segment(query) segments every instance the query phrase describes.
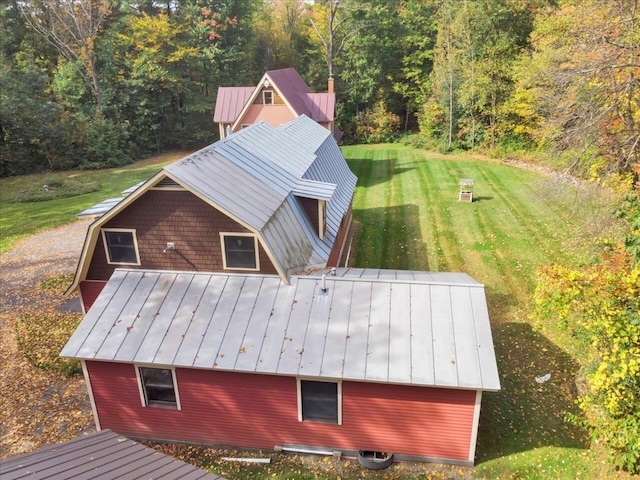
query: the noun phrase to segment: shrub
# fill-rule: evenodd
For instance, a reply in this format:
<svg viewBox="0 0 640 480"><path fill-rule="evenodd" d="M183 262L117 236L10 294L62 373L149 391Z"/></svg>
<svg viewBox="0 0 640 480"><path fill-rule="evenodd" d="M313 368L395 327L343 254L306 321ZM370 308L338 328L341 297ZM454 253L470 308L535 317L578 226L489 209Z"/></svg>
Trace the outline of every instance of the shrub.
<svg viewBox="0 0 640 480"><path fill-rule="evenodd" d="M60 358L59 354L80 321L81 315L77 314L63 313L55 311L45 311L35 308L20 315L16 323L16 338L19 351L27 361L35 367L44 371L54 370L67 376L71 376L82 372L79 361Z"/></svg>
<svg viewBox="0 0 640 480"><path fill-rule="evenodd" d="M381 143L393 141L401 123L400 117L390 112L382 99L375 104L373 110L366 110L358 114L356 119L357 123L356 132L357 136L367 143Z"/></svg>
<svg viewBox="0 0 640 480"><path fill-rule="evenodd" d="M634 264L632 254L621 249L605 257L600 264L578 270L574 270L554 265L542 269L536 291L536 315L547 320L556 319L586 343L585 350L590 353L589 366L585 372L590 389L580 397L579 404L585 415L585 420L579 422L590 430L593 438L603 442L610 452L610 460L618 467L634 473L640 473L640 353L640 264Z"/></svg>
<svg viewBox="0 0 640 480"><path fill-rule="evenodd" d="M46 179L42 182L27 189L14 193L7 198L7 203L21 203L45 201L61 198L71 197L100 190L100 185L97 181L84 180L80 178L58 180L52 179L50 180Z"/></svg>

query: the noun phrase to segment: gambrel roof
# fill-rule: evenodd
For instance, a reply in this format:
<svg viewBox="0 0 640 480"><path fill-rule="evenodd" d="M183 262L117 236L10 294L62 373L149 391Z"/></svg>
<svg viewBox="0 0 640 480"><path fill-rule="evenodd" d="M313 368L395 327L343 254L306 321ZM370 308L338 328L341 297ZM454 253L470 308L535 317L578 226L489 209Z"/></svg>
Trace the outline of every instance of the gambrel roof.
<svg viewBox="0 0 640 480"><path fill-rule="evenodd" d="M350 170L330 132L304 115L277 129L265 123L255 124L177 162L165 167L164 172L173 179L258 234L277 269L285 274L301 269L325 265L339 229L341 220L350 206L357 179ZM318 237L296 197L299 196L327 200L327 230L322 240Z"/></svg>
<svg viewBox="0 0 640 480"><path fill-rule="evenodd" d="M286 282L290 273L308 268L325 267L343 218L350 206L357 179L350 170L330 132L304 115L278 128L262 122L248 127L163 168L160 172L133 191L95 221L89 229L72 289L85 278L99 234L100 227L153 187L168 180L176 183L235 220L257 235L279 274ZM321 239L297 197L315 198L326 201L326 231Z"/></svg>
<svg viewBox="0 0 640 480"><path fill-rule="evenodd" d="M290 285L284 284L277 276L129 270L117 269L61 353L65 357L78 359L292 376L326 379L497 391L500 386L485 296L484 287L466 274L385 270L339 269L334 274L292 276Z"/></svg>

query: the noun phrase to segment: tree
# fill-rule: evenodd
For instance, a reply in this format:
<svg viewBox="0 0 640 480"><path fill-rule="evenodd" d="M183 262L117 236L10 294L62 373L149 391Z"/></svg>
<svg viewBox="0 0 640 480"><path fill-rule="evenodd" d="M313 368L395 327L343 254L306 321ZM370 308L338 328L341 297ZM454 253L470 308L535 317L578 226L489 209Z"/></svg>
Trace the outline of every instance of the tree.
<svg viewBox="0 0 640 480"><path fill-rule="evenodd" d="M7 176L23 174L50 169L61 169L73 167L77 152L69 140L74 129L74 125L70 125L52 95L47 92L47 76L32 65L26 65L22 68L8 65L0 55L0 129L2 133L0 140L0 176Z"/></svg>
<svg viewBox="0 0 640 480"><path fill-rule="evenodd" d="M395 83L393 87L396 92L402 95L406 102L405 131L407 128L410 115L419 111L427 101L430 87L429 76L433 68L433 52L437 31L435 21L436 1L409 0L404 2L399 6L398 13L399 20L405 33L400 40L403 53L401 61L401 74Z"/></svg>
<svg viewBox="0 0 640 480"><path fill-rule="evenodd" d="M562 0L557 8L540 17L532 38L535 51L525 68L528 73L521 84L531 90L536 100L537 112L545 118L546 128L536 133L540 141L552 142L559 150L575 152L570 170L586 173L594 165L597 175L613 172L631 172L640 159L640 7L637 0Z"/></svg>
<svg viewBox="0 0 640 480"><path fill-rule="evenodd" d="M29 25L55 47L66 60L77 67L80 74L90 86L98 111L102 106L102 99L95 44L103 23L111 11L112 5L111 0L35 0L28 2L21 3L20 7Z"/></svg>
<svg viewBox="0 0 640 480"><path fill-rule="evenodd" d="M442 110L446 124L445 133L446 148L450 149L453 145L454 139L454 133L457 129L458 115L457 92L457 85L459 81L459 59L460 53L456 47L453 26L456 13L456 5L454 0L442 0L437 13L438 23L441 27L438 31L434 54L434 65L431 75L431 82L432 88L430 98L424 108L429 111ZM435 125L426 125L422 124L427 131L440 131L439 127Z"/></svg>
<svg viewBox="0 0 640 480"><path fill-rule="evenodd" d="M308 36L308 11L299 0L280 0L275 2L264 2L256 16L254 24L256 43L254 50L257 55L256 63L260 71L290 67L294 66L303 75L309 70L308 52L311 48L311 43Z"/></svg>
<svg viewBox="0 0 640 480"><path fill-rule="evenodd" d="M349 1L339 0L322 0L314 3L313 14L310 18L311 25L322 45L329 79L334 77L334 62L350 39L357 35L364 25L359 19L363 7L355 0Z"/></svg>

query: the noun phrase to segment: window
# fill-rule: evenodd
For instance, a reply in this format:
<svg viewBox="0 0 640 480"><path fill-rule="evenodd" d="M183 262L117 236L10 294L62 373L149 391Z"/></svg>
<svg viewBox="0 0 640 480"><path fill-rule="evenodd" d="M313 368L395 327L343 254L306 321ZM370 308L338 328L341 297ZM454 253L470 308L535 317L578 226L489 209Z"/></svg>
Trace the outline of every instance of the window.
<svg viewBox="0 0 640 480"><path fill-rule="evenodd" d="M341 410L341 384L333 382L324 382L305 380L298 380L299 390L299 420L304 421L312 421L337 424L342 425Z"/></svg>
<svg viewBox="0 0 640 480"><path fill-rule="evenodd" d="M102 232L108 263L113 264L119 264L138 265L140 264L135 230L127 230L105 229Z"/></svg>
<svg viewBox="0 0 640 480"><path fill-rule="evenodd" d="M263 93L263 103L266 104L270 105L274 104L274 98L273 91L267 90L265 90L261 93Z"/></svg>
<svg viewBox="0 0 640 480"><path fill-rule="evenodd" d="M259 270L259 262L257 254L257 238L252 234L229 234L221 233L223 251L224 269L254 270Z"/></svg>
<svg viewBox="0 0 640 480"><path fill-rule="evenodd" d="M177 393L174 370L170 369L143 367L138 367L137 373L143 406L155 406L169 408L180 409Z"/></svg>

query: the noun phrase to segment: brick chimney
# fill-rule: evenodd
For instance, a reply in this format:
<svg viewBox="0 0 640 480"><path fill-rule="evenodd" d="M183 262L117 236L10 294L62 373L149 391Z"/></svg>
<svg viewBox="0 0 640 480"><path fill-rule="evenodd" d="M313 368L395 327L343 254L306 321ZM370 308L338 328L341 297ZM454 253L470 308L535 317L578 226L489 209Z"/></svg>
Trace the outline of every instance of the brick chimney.
<svg viewBox="0 0 640 480"><path fill-rule="evenodd" d="M334 79L332 75L328 77L328 93L334 93Z"/></svg>

